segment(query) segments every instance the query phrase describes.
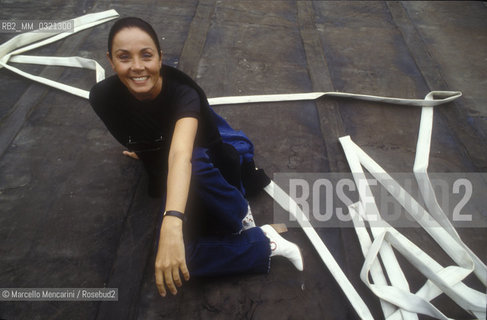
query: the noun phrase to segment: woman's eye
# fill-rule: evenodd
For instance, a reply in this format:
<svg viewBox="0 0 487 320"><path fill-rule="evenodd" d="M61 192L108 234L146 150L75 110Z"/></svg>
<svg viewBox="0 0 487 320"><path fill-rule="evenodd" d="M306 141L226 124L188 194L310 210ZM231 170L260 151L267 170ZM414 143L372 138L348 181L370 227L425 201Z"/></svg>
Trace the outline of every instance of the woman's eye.
<svg viewBox="0 0 487 320"><path fill-rule="evenodd" d="M152 54L146 53L147 54L143 54L143 58L148 59L152 58Z"/></svg>
<svg viewBox="0 0 487 320"><path fill-rule="evenodd" d="M129 56L127 55L120 55L119 58L121 60L128 60L129 58Z"/></svg>

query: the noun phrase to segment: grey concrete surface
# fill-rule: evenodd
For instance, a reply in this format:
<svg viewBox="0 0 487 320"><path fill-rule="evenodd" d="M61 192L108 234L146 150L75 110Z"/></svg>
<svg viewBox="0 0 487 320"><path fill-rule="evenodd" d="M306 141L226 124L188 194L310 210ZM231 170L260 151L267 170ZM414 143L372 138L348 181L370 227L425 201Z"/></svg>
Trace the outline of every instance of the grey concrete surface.
<svg viewBox="0 0 487 320"><path fill-rule="evenodd" d="M111 137L86 100L24 79L4 69L0 69L0 268L0 288L118 287L119 302L0 302L0 319L358 319L346 298L300 229L293 228L284 236L302 247L306 270L300 274L285 259L273 258L270 274L190 280L175 297L162 298L157 294L153 273L155 231L160 203L146 196L146 177L138 162L121 156L122 147ZM486 172L487 103L487 8L483 2L349 1L154 1L20 1L0 0L0 19L65 19L113 8L123 16L139 16L152 23L160 38L166 64L178 67L192 76L206 90L208 97L318 91L340 91L419 99L432 90L458 90L464 93L461 99L435 110L430 172ZM256 163L270 175L283 172L349 172L348 165L337 139L347 134L389 172L411 172L414 159L420 109L337 99L322 99L315 101L222 106L214 107L233 127L244 131L256 145ZM359 279L363 259L356 236L352 228L320 228L318 232L377 319L383 318L378 301ZM96 59L110 76L112 72L105 56L109 22L33 51L28 54L67 56L76 55ZM94 82L94 72L54 67L22 65L21 69L89 89ZM401 230L442 264L452 263L425 232L416 227ZM486 262L487 258L485 228L459 228L463 240ZM273 200L263 193L250 200L258 225L273 222ZM443 295L433 303L453 319L472 318ZM413 289L418 289L425 279L402 258L398 257ZM474 277L467 278L467 284L485 291ZM9 39L13 34L0 33L0 44Z"/></svg>

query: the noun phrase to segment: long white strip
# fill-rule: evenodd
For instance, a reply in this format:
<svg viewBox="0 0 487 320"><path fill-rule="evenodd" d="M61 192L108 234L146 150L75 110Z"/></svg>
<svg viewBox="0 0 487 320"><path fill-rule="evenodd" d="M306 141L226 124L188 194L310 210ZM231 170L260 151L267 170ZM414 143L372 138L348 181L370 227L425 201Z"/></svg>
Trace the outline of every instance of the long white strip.
<svg viewBox="0 0 487 320"><path fill-rule="evenodd" d="M317 251L323 261L349 300L355 310L361 319L374 319L368 308L346 276L336 261L303 212L294 200L275 183L272 180L271 183L263 189L279 204L279 205L290 213L297 221Z"/></svg>
<svg viewBox="0 0 487 320"><path fill-rule="evenodd" d="M96 71L96 82L103 80L105 76L103 68L94 60L78 57L47 57L25 56L19 56L19 54L59 40L78 32L108 21L118 17L118 13L112 9L103 12L85 15L74 19L74 28L73 32L44 33L36 32L23 33L11 39L0 46L0 68L4 67L20 75L30 79L73 94L87 99L89 96L89 91L81 89L42 77L30 74L19 69L9 65L8 62L27 63L31 63L74 67L91 69Z"/></svg>
<svg viewBox="0 0 487 320"><path fill-rule="evenodd" d="M417 180L419 187L427 208L431 214L445 230L449 232L468 253L474 261L476 267L474 272L484 285L487 286L487 267L471 250L462 240L442 209L439 205L432 185L427 172L429 158L433 121L433 107L423 107L421 115L420 127L418 136L415 161L413 171ZM429 101L434 100L430 93L424 98Z"/></svg>
<svg viewBox="0 0 487 320"><path fill-rule="evenodd" d="M74 25L73 31L69 32L54 32L44 33L35 31L35 32L22 33L11 39L0 46L0 58L9 55L7 54L15 55L46 45L67 37L81 31L114 19L120 15L113 9L101 12L89 14L73 19Z"/></svg>
<svg viewBox="0 0 487 320"><path fill-rule="evenodd" d="M419 99L405 99L379 96L358 94L341 92L317 92L303 93L283 94L261 95L237 96L212 98L208 99L210 105L237 104L250 103L275 102L290 101L313 100L326 96L343 98L347 98L384 103L396 104L400 105L419 106L427 105L428 106L433 106L455 100L456 99L461 96L461 92L453 91L432 91L430 94L434 97L438 97L438 99L431 101L427 101Z"/></svg>
<svg viewBox="0 0 487 320"><path fill-rule="evenodd" d="M381 218L380 213L374 200L370 201L372 194L371 190L361 166L360 162L353 149L349 144L342 144L344 151L355 181L360 198L366 207L367 216L373 221L375 221L375 225L370 227L374 238L377 238L387 230L384 227L376 225L384 225L385 223ZM397 260L390 244L386 242L380 248L380 254L384 265L392 285L405 291L409 291L409 285L401 268ZM400 310L403 319L418 319L416 314L413 314L403 309Z"/></svg>
<svg viewBox="0 0 487 320"><path fill-rule="evenodd" d="M18 55L10 57L10 62L33 64L48 65L63 66L70 67L83 68L92 70L96 71L96 77L97 83L105 78L105 73L103 68L98 63L96 60L76 56L72 57L55 57L35 56Z"/></svg>

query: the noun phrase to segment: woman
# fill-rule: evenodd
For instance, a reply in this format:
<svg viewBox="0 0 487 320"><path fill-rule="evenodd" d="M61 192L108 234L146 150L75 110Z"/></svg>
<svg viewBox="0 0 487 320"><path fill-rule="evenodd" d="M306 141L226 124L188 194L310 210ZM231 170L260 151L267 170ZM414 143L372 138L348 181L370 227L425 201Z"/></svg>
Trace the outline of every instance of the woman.
<svg viewBox="0 0 487 320"><path fill-rule="evenodd" d="M161 296L166 296L166 287L173 295L182 284L181 273L186 281L191 276L202 276L244 273L268 272L271 256L281 255L290 259L298 269L302 271L302 259L298 246L284 239L269 225L256 228L245 196L261 189L269 180L262 171L256 170L253 161L253 145L243 133L235 131L209 107L205 94L195 82L178 70L162 64L162 53L157 35L148 23L138 18L128 17L116 21L109 32L107 56L116 75L108 78L95 85L90 92L90 102L95 111L115 138L128 149L124 154L141 160L149 176L149 195L164 198L155 268L156 283Z"/></svg>

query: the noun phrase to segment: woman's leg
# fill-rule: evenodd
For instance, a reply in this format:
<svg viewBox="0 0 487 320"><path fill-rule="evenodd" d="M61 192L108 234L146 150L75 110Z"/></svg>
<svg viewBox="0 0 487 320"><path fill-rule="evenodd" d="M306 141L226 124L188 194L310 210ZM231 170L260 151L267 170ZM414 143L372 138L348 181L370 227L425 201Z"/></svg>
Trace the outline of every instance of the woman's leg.
<svg viewBox="0 0 487 320"><path fill-rule="evenodd" d="M295 244L281 237L275 229L270 225L265 225L261 227L255 227L236 234L220 236L210 236L198 238L192 241L186 242L186 259L188 268L192 276L208 276L257 273L267 273L270 268L270 260L272 256L282 256L288 259L299 271L303 271L303 260L299 247Z"/></svg>
<svg viewBox="0 0 487 320"><path fill-rule="evenodd" d="M241 231L242 227L242 220L248 212L248 203L241 190L227 182L218 168L216 168L210 160L206 149L202 148L194 148L192 164L193 168L192 184L190 198L189 210L192 217L187 217L199 223L204 219L209 234L214 235L221 235L237 233ZM200 215L199 217L193 215Z"/></svg>
<svg viewBox="0 0 487 320"><path fill-rule="evenodd" d="M242 190L232 185L225 180L219 169L214 166L204 148L195 148L192 161L193 171L193 183L190 195L188 213L188 231L192 234L186 238L186 253L188 268L192 276L207 276L246 273L260 273L267 272L269 268L270 250L269 240L260 228L253 228L246 230L242 230L242 220L248 212L248 202L242 194ZM205 229L194 232L197 229Z"/></svg>
<svg viewBox="0 0 487 320"><path fill-rule="evenodd" d="M222 236L203 237L187 243L186 248L187 265L190 272L191 276L210 276L252 273L267 273L270 266L270 260L271 250L268 238L264 234L261 228L256 227L241 232L241 233Z"/></svg>
<svg viewBox="0 0 487 320"><path fill-rule="evenodd" d="M271 230L264 232L263 228L256 227L246 230L242 230L242 220L248 209L248 204L241 191L227 182L210 161L205 149L201 148L195 148L193 156L193 177L196 183L192 185L188 207L186 211L188 222L185 226L186 260L191 276L209 276L248 273L264 273L269 271L271 255L283 255L290 259L298 269L302 271L302 258L297 246L285 240ZM203 226L202 220L206 222L207 232L191 232Z"/></svg>
<svg viewBox="0 0 487 320"><path fill-rule="evenodd" d="M239 182L238 183L243 192L247 197L252 196L260 192L264 187L270 183L270 179L262 169L256 169L253 159L254 155L254 146L250 140L242 131L234 130L222 117L212 111L220 134L224 143L230 145L235 149L240 161L240 165L239 172L237 173Z"/></svg>

